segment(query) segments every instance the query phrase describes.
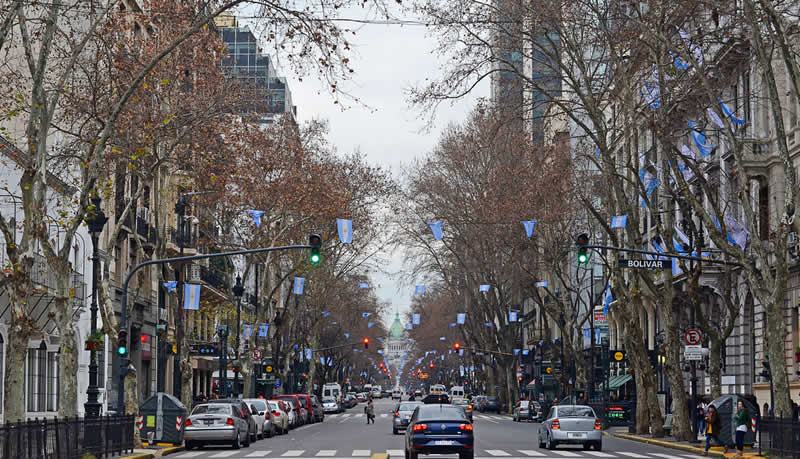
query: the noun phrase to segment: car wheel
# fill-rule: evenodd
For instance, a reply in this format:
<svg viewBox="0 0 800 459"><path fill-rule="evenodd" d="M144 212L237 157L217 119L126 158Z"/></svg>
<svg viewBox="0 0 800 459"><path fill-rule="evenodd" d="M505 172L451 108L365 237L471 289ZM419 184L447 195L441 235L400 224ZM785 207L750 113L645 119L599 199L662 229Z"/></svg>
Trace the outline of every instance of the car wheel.
<svg viewBox="0 0 800 459"><path fill-rule="evenodd" d="M252 443L254 443L257 442L258 438L258 437L257 433L254 433L250 435L248 444L245 446L249 446L251 442Z"/></svg>
<svg viewBox="0 0 800 459"><path fill-rule="evenodd" d="M587 442L582 445L583 450L587 450L587 451L591 448L592 444L588 442Z"/></svg>
<svg viewBox="0 0 800 459"><path fill-rule="evenodd" d="M408 453L409 457L408 459L418 459L418 453L414 452L410 452Z"/></svg>
<svg viewBox="0 0 800 459"><path fill-rule="evenodd" d="M460 452L459 455L459 459L474 459L474 451L469 451L465 452Z"/></svg>
<svg viewBox="0 0 800 459"><path fill-rule="evenodd" d="M194 449L195 445L194 444L191 440L187 440L186 442L185 440L185 448L186 450L190 450Z"/></svg>
<svg viewBox="0 0 800 459"><path fill-rule="evenodd" d="M595 450L599 452L600 451L602 451L602 441L596 441L594 445Z"/></svg>
<svg viewBox="0 0 800 459"><path fill-rule="evenodd" d="M237 434L233 441L232 445L233 449L237 449L237 450L241 448L241 432L237 431Z"/></svg>
<svg viewBox="0 0 800 459"><path fill-rule="evenodd" d="M405 458L405 459L409 459L409 452L408 450L404 450Z"/></svg>
<svg viewBox="0 0 800 459"><path fill-rule="evenodd" d="M547 435L546 444L546 449L551 450L555 449L556 444L552 440L550 434Z"/></svg>
<svg viewBox="0 0 800 459"><path fill-rule="evenodd" d="M541 434L537 434L537 440L538 446L539 448L543 448L545 447L545 443L542 441Z"/></svg>
<svg viewBox="0 0 800 459"><path fill-rule="evenodd" d="M397 435L398 434L398 430L395 428L394 427L392 431L393 435Z"/></svg>

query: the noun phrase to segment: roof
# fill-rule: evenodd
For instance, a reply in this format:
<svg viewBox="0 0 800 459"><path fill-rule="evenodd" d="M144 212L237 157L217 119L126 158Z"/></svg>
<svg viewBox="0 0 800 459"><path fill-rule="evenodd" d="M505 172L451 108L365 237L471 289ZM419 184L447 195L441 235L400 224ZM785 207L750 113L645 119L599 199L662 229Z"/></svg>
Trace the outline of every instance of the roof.
<svg viewBox="0 0 800 459"><path fill-rule="evenodd" d="M395 319L390 328L390 337L394 339L403 339L405 331L405 328L401 322L400 323L399 313L396 313Z"/></svg>

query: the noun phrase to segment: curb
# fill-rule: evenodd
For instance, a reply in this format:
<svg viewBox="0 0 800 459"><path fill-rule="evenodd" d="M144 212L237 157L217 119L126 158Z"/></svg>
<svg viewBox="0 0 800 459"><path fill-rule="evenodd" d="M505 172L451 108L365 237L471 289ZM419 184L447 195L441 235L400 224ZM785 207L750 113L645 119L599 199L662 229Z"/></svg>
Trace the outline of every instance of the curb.
<svg viewBox="0 0 800 459"><path fill-rule="evenodd" d="M155 454L151 453L138 453L140 454L136 454L128 456L123 456L119 459L153 459Z"/></svg>
<svg viewBox="0 0 800 459"><path fill-rule="evenodd" d="M179 452L184 451L184 448L185 449L183 445L179 446L175 446L166 448L159 450L160 456L165 456Z"/></svg>
<svg viewBox="0 0 800 459"><path fill-rule="evenodd" d="M674 449L701 455L705 452L704 448L680 444L663 440L645 438L633 435L616 433L611 433L610 436L638 442L648 444L654 445L666 448ZM713 447L708 453L709 456L724 457L728 457L724 452L715 450ZM758 457L757 453L756 455L751 455L748 457Z"/></svg>
<svg viewBox="0 0 800 459"><path fill-rule="evenodd" d="M184 445L158 449L153 451L155 452L140 453L127 456L123 456L119 459L152 459L156 457L165 456L179 452L184 450Z"/></svg>

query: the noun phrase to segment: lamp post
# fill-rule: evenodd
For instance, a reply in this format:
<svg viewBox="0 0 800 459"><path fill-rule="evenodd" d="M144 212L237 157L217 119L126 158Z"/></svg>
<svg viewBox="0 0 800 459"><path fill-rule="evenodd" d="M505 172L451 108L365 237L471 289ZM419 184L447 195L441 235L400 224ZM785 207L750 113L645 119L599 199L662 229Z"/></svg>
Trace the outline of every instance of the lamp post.
<svg viewBox="0 0 800 459"><path fill-rule="evenodd" d="M100 206L102 200L95 193L91 200L93 208L91 212L86 216L85 221L87 223L91 238L93 247L92 260L92 298L90 307L91 319L90 332L93 337L97 330L97 314L98 310L97 295L98 290L97 286L100 273L99 254L99 236L102 231L107 220L107 218ZM101 405L98 400L99 393L98 382L96 348L90 349L90 361L88 370L89 374L89 384L87 390L87 401L84 405L86 417L100 417Z"/></svg>
<svg viewBox="0 0 800 459"><path fill-rule="evenodd" d="M220 365L218 382L219 398L226 398L227 394L227 359L228 329L226 325L221 325L218 329L218 335L220 343L219 354L219 365Z"/></svg>
<svg viewBox="0 0 800 459"><path fill-rule="evenodd" d="M179 299L176 311L176 318L175 322L176 330L176 341L175 345L176 353L174 357L173 374L173 394L176 398L181 399L182 387L182 375L181 366L182 344L184 337L184 322L183 311L184 305L180 303L183 301L183 286L184 282L183 275L183 262L180 262L176 271L176 283ZM187 202L187 196L182 192L175 206L175 210L177 217L177 227L178 236L176 241L179 245L180 257L184 257L184 248L187 242L187 232L185 228L185 218Z"/></svg>
<svg viewBox="0 0 800 459"><path fill-rule="evenodd" d="M237 309L236 328L235 351L236 364L234 367L234 374L233 395L238 397L238 386L240 358L240 353L239 349L240 347L241 301L244 292L244 288L242 284L242 280L240 275L237 275L235 286L233 288L233 293L237 298Z"/></svg>

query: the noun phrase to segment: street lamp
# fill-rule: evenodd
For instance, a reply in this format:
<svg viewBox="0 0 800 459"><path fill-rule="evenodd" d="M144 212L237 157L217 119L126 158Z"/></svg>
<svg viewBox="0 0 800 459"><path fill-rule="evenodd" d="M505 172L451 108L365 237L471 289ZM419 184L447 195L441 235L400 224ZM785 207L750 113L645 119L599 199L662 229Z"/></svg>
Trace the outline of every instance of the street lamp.
<svg viewBox="0 0 800 459"><path fill-rule="evenodd" d="M90 234L93 246L92 263L93 274L92 275L92 298L90 307L91 317L90 333L92 336L96 333L97 327L97 319L98 303L97 305L98 279L100 273L99 254L99 236L102 231L107 220L106 216L100 206L101 200L95 191L91 201L93 207L91 211L85 218ZM89 376L89 384L87 390L87 401L84 405L85 409L85 413L87 417L96 417L100 416L101 405L98 400L99 392L97 377L97 349L93 348L90 351Z"/></svg>
<svg viewBox="0 0 800 459"><path fill-rule="evenodd" d="M233 395L238 396L239 361L240 357L239 349L240 347L241 302L244 291L241 276L237 275L235 286L233 288L233 293L237 298L237 310L236 329L235 352L236 365L234 367L234 376Z"/></svg>
<svg viewBox="0 0 800 459"><path fill-rule="evenodd" d="M227 392L227 359L228 337L228 327L222 324L218 329L218 335L220 343L219 352L219 362L220 366L218 382L219 398L226 398Z"/></svg>

